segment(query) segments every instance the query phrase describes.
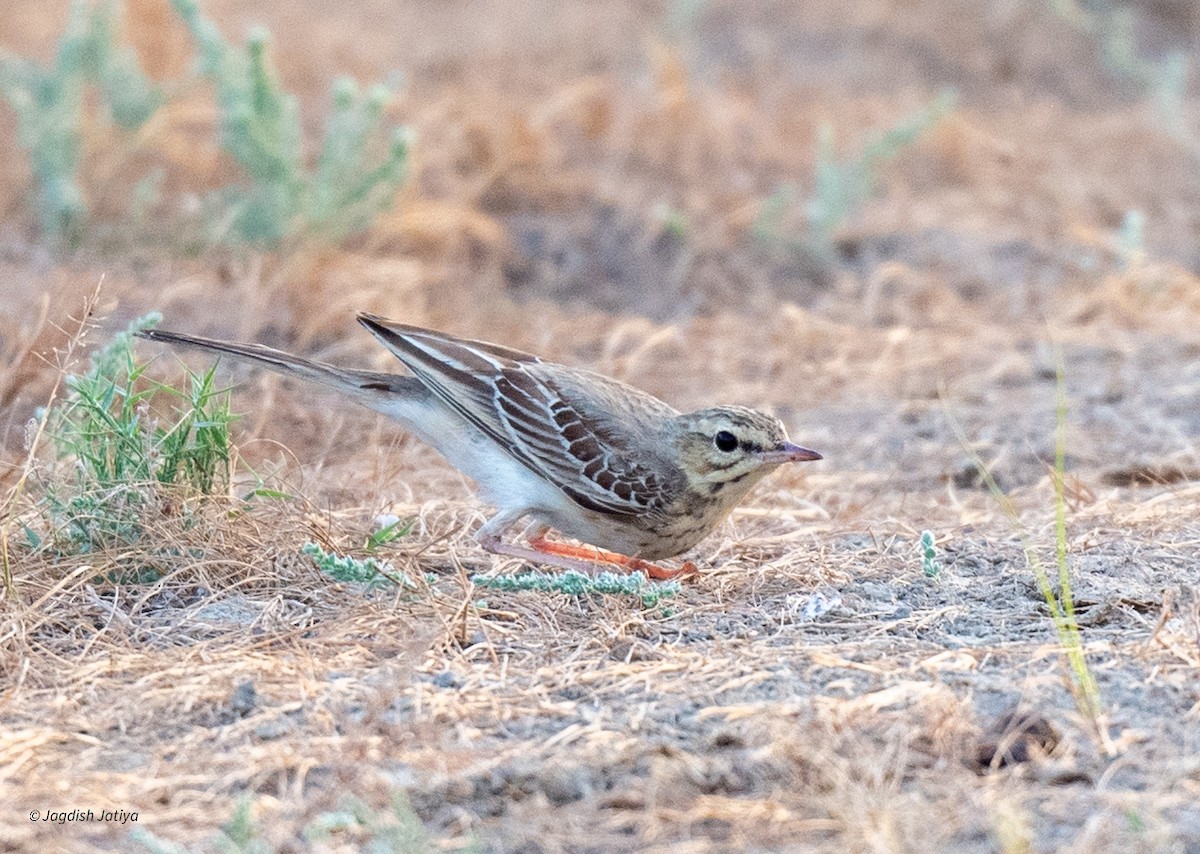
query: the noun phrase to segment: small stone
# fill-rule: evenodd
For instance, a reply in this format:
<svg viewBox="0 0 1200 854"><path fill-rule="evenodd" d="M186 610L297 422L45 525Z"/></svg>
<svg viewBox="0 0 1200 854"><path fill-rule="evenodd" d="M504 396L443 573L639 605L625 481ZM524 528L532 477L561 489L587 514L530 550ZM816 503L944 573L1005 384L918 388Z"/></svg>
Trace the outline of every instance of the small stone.
<svg viewBox="0 0 1200 854"><path fill-rule="evenodd" d="M230 711L239 718L245 718L254 712L258 703L256 689L253 681L248 680L238 684L235 688L229 702Z"/></svg>

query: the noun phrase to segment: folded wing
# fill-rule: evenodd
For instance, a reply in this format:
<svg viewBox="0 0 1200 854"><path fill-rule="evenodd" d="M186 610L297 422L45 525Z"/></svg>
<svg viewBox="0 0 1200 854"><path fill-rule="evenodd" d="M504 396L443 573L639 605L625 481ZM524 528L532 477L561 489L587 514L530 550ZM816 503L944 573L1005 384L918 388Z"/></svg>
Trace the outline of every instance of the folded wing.
<svg viewBox="0 0 1200 854"><path fill-rule="evenodd" d="M598 512L631 516L652 513L663 505L667 481L681 474L665 460L647 459L645 432L655 430L658 423L677 414L672 407L612 379L560 367L526 353L486 343L454 338L424 329L399 324L362 314L359 321L395 354L431 392L498 443L523 464L552 482L581 506ZM638 395L638 406L628 407L628 395ZM643 438L640 449L632 446Z"/></svg>

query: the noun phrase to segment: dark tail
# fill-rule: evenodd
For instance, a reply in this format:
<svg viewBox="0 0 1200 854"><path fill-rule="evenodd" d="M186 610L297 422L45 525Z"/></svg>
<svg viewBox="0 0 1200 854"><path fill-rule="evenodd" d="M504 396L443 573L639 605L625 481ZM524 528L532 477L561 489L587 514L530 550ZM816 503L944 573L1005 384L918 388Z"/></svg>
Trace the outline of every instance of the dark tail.
<svg viewBox="0 0 1200 854"><path fill-rule="evenodd" d="M258 364L282 374L296 376L331 387L348 394L373 409L379 409L398 396L424 398L429 393L417 378L386 373L341 368L322 362L303 358L261 345L228 342L157 329L137 332L139 338L227 355L237 360Z"/></svg>

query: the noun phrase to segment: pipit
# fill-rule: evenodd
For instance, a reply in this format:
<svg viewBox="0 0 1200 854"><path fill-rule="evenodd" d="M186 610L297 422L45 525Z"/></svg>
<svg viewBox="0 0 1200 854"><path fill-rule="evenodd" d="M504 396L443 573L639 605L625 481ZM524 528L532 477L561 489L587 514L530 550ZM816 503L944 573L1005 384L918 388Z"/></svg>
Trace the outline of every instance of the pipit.
<svg viewBox="0 0 1200 854"><path fill-rule="evenodd" d="M821 455L789 441L783 424L775 417L743 407L721 406L683 414L648 393L596 373L548 362L536 356L489 343L467 340L361 313L357 319L404 364L413 376L341 368L254 344L231 343L161 330L142 331L142 338L226 354L329 386L392 418L439 451L453 466L476 481L483 498L500 509L475 533L480 546L492 553L587 572L599 562L665 579L696 570L690 561L675 570L652 562L684 553L707 535L762 478L783 463L821 459ZM502 536L525 516L533 520L526 546L502 540ZM547 540L550 528L588 545L582 546Z"/></svg>

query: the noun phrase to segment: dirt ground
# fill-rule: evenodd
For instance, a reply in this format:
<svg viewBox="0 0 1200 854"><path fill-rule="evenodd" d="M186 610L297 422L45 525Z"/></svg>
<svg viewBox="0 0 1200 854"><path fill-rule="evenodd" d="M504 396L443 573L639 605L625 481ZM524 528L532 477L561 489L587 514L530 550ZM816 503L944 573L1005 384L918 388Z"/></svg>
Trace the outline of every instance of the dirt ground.
<svg viewBox="0 0 1200 854"><path fill-rule="evenodd" d="M0 107L0 443L0 484L7 490L26 468L26 426L58 377L54 364L89 293L104 279L92 346L149 309L163 312L165 328L261 342L343 363L389 369L389 359L352 320L359 310L514 346L624 379L684 409L733 402L772 411L825 460L777 473L690 555L702 572L653 609L630 597L500 592L471 585L471 573L522 568L484 554L469 535L488 512L463 476L395 426L325 393L244 368L232 371L240 456L293 499L230 503L193 528L168 530L182 557L160 581L137 585L103 581L105 554L62 561L15 548L14 586L0 601L0 850L26 851L237 850L1200 852L1200 160L1082 24L1106 3L939 0L659 3L206 0L204 7L231 37L265 24L284 84L299 94L315 142L336 76L405 80L389 116L415 130L413 171L392 213L341 249L268 255L227 249L178 254L160 231L123 228L128 172L149 160L166 169L167 198L182 199L237 173L211 142L212 106L194 100L134 157L115 158L98 130L85 149L85 182L98 215L94 236L68 255L39 236L12 114ZM813 187L817 129L827 122L847 159L874 131L900 123L949 86L958 94L952 113L879 171L877 192L837 233L836 258L821 264L794 248ZM1022 533L1054 565L1056 353L1061 351L1067 395L1067 543L1083 643L1103 707L1097 724L1078 711L1055 629L1022 547ZM415 522L386 552L397 569L434 578L417 593L333 582L298 551L310 539L352 553L386 512ZM1149 61L1199 55L1200 9L1181 0L1130 0L1137 51ZM149 71L166 79L187 69L188 43L158 0L130 0L129 34ZM49 58L67 3L24 1L0 17L0 47ZM755 235L763 207L782 184L797 188L774 238ZM983 484L968 449L985 459L1020 515L1010 520ZM30 821L73 809L137 813L136 820ZM927 578L917 544L924 529L935 534L941 573ZM140 344L159 377L179 379L178 359ZM1194 90L1176 117L1200 140ZM1129 211L1143 214L1144 237L1129 244Z"/></svg>

